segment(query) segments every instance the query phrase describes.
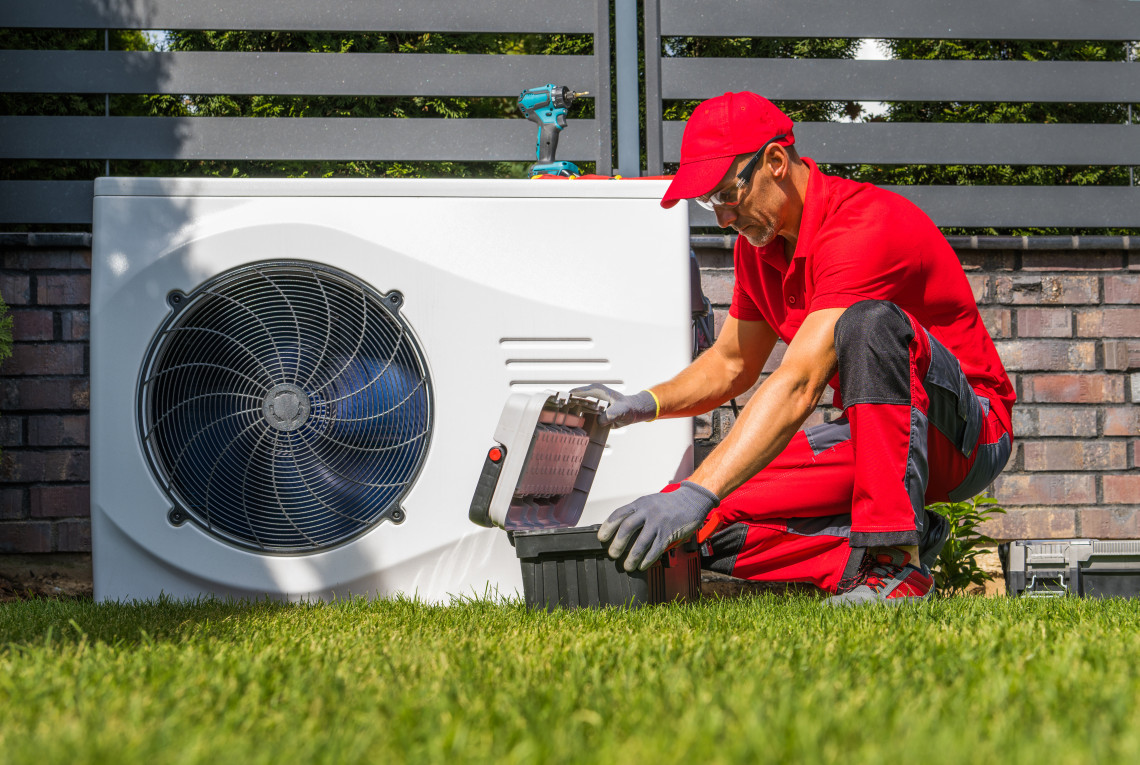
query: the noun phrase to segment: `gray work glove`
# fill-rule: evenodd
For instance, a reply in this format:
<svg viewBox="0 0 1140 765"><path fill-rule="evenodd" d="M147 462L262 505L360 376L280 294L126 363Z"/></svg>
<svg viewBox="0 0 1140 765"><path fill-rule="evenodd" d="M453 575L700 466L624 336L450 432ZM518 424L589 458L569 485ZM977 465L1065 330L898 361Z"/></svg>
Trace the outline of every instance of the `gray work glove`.
<svg viewBox="0 0 1140 765"><path fill-rule="evenodd" d="M654 420L658 413L656 400L648 390L627 396L604 385L598 383L573 389L569 393L581 396L587 396L608 402L609 406L598 418L598 423L603 426L610 425L617 428L636 423Z"/></svg>
<svg viewBox="0 0 1140 765"><path fill-rule="evenodd" d="M642 497L614 511L598 530L598 540L609 545L607 552L610 557L616 560L630 547L623 566L628 573L637 569L646 570L674 543L698 531L712 510L718 506L720 501L716 494L695 483L684 481L675 491Z"/></svg>

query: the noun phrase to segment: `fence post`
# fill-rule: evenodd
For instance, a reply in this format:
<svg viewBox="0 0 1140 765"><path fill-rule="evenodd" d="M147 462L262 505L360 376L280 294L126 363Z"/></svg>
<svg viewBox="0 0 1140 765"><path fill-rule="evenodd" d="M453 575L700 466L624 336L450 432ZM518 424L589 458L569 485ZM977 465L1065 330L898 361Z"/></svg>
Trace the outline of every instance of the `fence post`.
<svg viewBox="0 0 1140 765"><path fill-rule="evenodd" d="M615 25L618 155L618 174L630 177L640 176L640 146L637 17L636 0L615 0Z"/></svg>

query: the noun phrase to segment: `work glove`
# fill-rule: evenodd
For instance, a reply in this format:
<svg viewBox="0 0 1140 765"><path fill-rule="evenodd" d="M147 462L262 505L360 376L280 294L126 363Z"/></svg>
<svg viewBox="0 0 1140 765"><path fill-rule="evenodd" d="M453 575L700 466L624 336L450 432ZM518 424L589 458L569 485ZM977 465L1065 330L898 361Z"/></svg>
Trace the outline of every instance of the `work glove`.
<svg viewBox="0 0 1140 765"><path fill-rule="evenodd" d="M658 404L653 395L647 390L628 396L601 384L594 384L577 388L570 391L571 394L592 397L609 403L608 407L599 415L598 422L601 426L611 425L616 428L636 423L654 420L658 414Z"/></svg>
<svg viewBox="0 0 1140 765"><path fill-rule="evenodd" d="M644 496L614 511L600 527L598 533L598 541L608 545L607 555L616 560L629 548L623 566L628 573L637 569L646 570L674 543L695 533L705 522L711 511L719 505L719 497L704 487L685 480L675 491Z"/></svg>

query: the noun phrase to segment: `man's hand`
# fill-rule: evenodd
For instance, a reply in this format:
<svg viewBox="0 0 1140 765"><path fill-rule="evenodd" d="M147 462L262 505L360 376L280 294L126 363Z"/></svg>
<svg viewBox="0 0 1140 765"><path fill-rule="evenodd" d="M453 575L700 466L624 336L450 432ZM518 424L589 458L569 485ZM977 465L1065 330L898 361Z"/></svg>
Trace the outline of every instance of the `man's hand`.
<svg viewBox="0 0 1140 765"><path fill-rule="evenodd" d="M719 505L719 497L699 484L685 481L673 492L648 495L618 509L599 527L598 540L609 544L608 555L616 560L630 547L623 565L626 571L646 570L674 543L696 532L705 521L711 510Z"/></svg>
<svg viewBox="0 0 1140 765"><path fill-rule="evenodd" d="M610 425L616 428L636 423L654 420L658 414L658 402L648 390L627 396L600 383L572 389L570 393L599 399L608 402L608 406L598 419L598 423L603 426Z"/></svg>

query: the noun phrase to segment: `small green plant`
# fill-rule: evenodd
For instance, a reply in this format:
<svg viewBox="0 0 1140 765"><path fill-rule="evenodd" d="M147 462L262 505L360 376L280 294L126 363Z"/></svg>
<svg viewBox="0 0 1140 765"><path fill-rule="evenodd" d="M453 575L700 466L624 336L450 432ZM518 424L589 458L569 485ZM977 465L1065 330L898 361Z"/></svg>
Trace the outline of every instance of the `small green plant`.
<svg viewBox="0 0 1140 765"><path fill-rule="evenodd" d="M933 571L938 592L949 595L961 594L973 586L983 585L994 576L982 569L977 560L978 556L989 549L996 547L996 541L978 530L983 523L996 515L1005 513L994 498L979 495L970 500L932 504L926 509L940 514L949 521L951 532Z"/></svg>

